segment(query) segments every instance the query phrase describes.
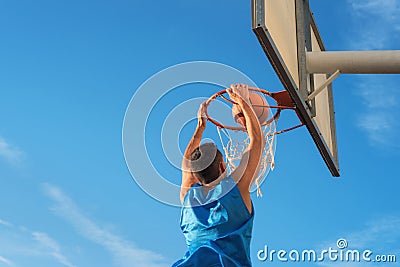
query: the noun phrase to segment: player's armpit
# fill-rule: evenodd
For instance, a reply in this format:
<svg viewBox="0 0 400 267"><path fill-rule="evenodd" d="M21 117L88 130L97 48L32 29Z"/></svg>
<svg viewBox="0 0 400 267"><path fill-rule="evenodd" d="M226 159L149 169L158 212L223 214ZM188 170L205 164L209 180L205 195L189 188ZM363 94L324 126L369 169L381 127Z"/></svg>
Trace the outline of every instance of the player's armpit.
<svg viewBox="0 0 400 267"><path fill-rule="evenodd" d="M198 183L198 178L197 180L191 172L182 171L182 182L180 192L180 199L183 204L184 197L185 197L187 193L194 184Z"/></svg>

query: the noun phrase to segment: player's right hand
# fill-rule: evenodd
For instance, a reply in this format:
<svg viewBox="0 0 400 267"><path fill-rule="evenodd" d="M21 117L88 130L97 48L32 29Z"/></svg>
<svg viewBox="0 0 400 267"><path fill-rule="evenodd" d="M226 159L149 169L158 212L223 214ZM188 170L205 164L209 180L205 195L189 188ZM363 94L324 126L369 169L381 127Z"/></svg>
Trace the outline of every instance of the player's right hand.
<svg viewBox="0 0 400 267"><path fill-rule="evenodd" d="M248 85L242 84L232 84L231 87L226 90L231 100L238 104L242 101L239 100L249 103L249 92Z"/></svg>

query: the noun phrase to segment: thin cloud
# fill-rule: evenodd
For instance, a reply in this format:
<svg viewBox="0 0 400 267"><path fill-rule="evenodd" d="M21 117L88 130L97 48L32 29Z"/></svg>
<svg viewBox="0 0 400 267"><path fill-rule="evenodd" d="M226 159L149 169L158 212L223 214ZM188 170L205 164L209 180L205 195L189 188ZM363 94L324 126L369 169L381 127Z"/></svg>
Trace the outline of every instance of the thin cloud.
<svg viewBox="0 0 400 267"><path fill-rule="evenodd" d="M5 139L0 136L0 158L2 158L6 160L8 162L12 164L16 164L21 162L23 158L24 153L21 150L14 146L8 143Z"/></svg>
<svg viewBox="0 0 400 267"><path fill-rule="evenodd" d="M109 252L119 266L155 267L170 266L165 263L164 257L154 252L138 248L130 242L104 229L92 220L83 214L72 200L67 196L58 188L49 184L45 184L44 189L46 193L55 203L53 211L74 226L80 234L89 240L101 246Z"/></svg>
<svg viewBox="0 0 400 267"><path fill-rule="evenodd" d="M384 77L379 78L375 76L371 76L367 77L364 77L363 81L359 83L357 93L365 107L364 111L358 115L357 126L364 131L365 131L372 146L378 146L387 149L395 149L400 147L397 141L397 134L400 130L400 124L397 119L399 115L399 112L397 108L400 97L400 93L393 88L396 88L393 80L387 77L383 78Z"/></svg>
<svg viewBox="0 0 400 267"><path fill-rule="evenodd" d="M29 260L33 262L40 262L44 260L48 261L49 258L53 258L57 262L68 267L76 267L61 252L61 246L52 238L46 233L32 231L25 227L14 225L14 224L0 219L0 234L2 238L0 241L0 251L8 255L12 255L16 259L14 264L10 259L0 256L0 263L4 263L10 266L18 266L18 260L24 259L25 260Z"/></svg>
<svg viewBox="0 0 400 267"><path fill-rule="evenodd" d="M399 148L397 140L397 136L400 129L400 124L397 119L400 114L397 108L400 97L397 89L399 81L397 76L368 75L370 76L357 76L357 94L363 102L365 109L358 113L356 125L367 134L368 139L371 145L383 149L395 150ZM356 50L387 49L397 49L400 42L400 9L400 2L397 0L368 0L364 1L352 0L346 0L349 5L349 10L353 17L352 24L347 26L349 41L348 46L352 49Z"/></svg>
<svg viewBox="0 0 400 267"><path fill-rule="evenodd" d="M398 248L400 241L400 217L396 216L388 216L375 220L371 221L365 224L363 229L351 233L347 233L345 236L348 243L348 248L352 250L357 249L361 251L366 250L371 250L374 255L398 255L399 251ZM328 262L322 262L318 265L329 267L338 266L349 267L370 266L363 262L342 262L338 263ZM325 249L329 247L336 247L335 242L325 242L320 247L321 249ZM375 265L375 267L382 266L380 265Z"/></svg>
<svg viewBox="0 0 400 267"><path fill-rule="evenodd" d="M363 13L366 13L382 17L386 20L391 21L399 21L398 17L398 13L400 10L400 5L398 0L367 0L362 2L355 0L349 0L350 3L354 11L359 13L356 15L362 16Z"/></svg>
<svg viewBox="0 0 400 267"><path fill-rule="evenodd" d="M47 234L46 233L38 232L33 232L32 234L33 238L49 251L49 254L54 258L61 264L68 267L76 267L76 266L69 262L69 260L61 253L61 249L58 243Z"/></svg>
<svg viewBox="0 0 400 267"><path fill-rule="evenodd" d="M7 265L12 267L13 266L14 266L13 262L9 260L4 257L0 256L0 262L5 263Z"/></svg>
<svg viewBox="0 0 400 267"><path fill-rule="evenodd" d="M354 0L348 0L349 6L354 19L353 24L353 30L351 30L351 37L352 35L350 46L354 49L358 50L379 49L383 49L392 44L396 45L399 40L397 36L400 31L400 18L398 15L400 12L400 4L398 0L368 0L364 1Z"/></svg>
<svg viewBox="0 0 400 267"><path fill-rule="evenodd" d="M383 84L381 79L379 82L374 78L379 78L377 77L369 78L365 76L363 82L359 86L360 90L359 90L358 94L362 99L363 103L367 106L368 109L373 109L377 110L386 109L391 109L395 108L398 104L399 94L396 85L392 84L390 80L389 80Z"/></svg>
<svg viewBox="0 0 400 267"><path fill-rule="evenodd" d="M363 114L362 118L359 119L358 126L367 132L370 143L373 146L377 146L391 148L397 148L400 146L396 142L396 137L394 133L396 128L397 128L395 122L390 114L389 115L383 112L369 112L364 114Z"/></svg>
<svg viewBox="0 0 400 267"><path fill-rule="evenodd" d="M8 227L12 227L13 226L10 222L0 219L0 225L7 226Z"/></svg>
<svg viewBox="0 0 400 267"><path fill-rule="evenodd" d="M391 217L382 218L371 222L368 222L363 230L350 234L348 238L350 243L354 246L360 248L366 248L370 247L377 249L388 249L390 244L396 243L400 242L400 217L391 216ZM376 247L376 245L380 245Z"/></svg>

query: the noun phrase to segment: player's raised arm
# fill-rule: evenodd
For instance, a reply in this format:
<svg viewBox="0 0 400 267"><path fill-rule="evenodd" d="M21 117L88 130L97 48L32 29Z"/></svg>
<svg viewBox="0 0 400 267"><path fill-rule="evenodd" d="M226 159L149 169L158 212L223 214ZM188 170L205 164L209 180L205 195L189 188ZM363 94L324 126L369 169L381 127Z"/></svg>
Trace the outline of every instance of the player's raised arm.
<svg viewBox="0 0 400 267"><path fill-rule="evenodd" d="M193 151L198 147L199 147L203 132L206 126L205 103L202 103L199 108L197 116L198 118L198 123L195 131L189 143L186 148L182 162L182 182L181 184L180 199L182 203L186 194L191 187L195 184L199 182L197 178L195 177L191 171L190 162L190 156Z"/></svg>
<svg viewBox="0 0 400 267"><path fill-rule="evenodd" d="M250 139L249 145L241 160L240 164L232 174L232 178L238 182L238 187L241 193L243 199L249 211L251 212L252 207L249 189L254 179L258 173L258 169L261 158L264 142L264 138L260 123L251 106L248 101L249 97L248 87L245 85L234 85L230 88L227 91L232 101L234 101L242 112L245 120L246 129Z"/></svg>

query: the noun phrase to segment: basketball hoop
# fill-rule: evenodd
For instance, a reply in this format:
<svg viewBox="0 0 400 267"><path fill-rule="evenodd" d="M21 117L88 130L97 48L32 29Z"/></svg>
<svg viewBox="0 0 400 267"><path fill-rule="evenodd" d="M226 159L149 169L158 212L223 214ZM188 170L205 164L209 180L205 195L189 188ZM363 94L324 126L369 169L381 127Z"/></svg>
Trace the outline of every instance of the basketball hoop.
<svg viewBox="0 0 400 267"><path fill-rule="evenodd" d="M251 192L257 189L257 196L262 196L260 186L266 175L267 171L274 169L275 164L274 153L276 141L275 139L276 135L296 129L304 125L303 122L296 126L284 130L276 131L276 125L282 110L292 110L298 113L295 106L286 90L277 92L269 92L263 89L257 88L249 88L249 91L258 92L269 98L272 98L276 105L253 105L253 107L257 106L277 110L273 113L269 111L270 116L263 122L261 124L262 131L265 139L265 144L262 155L259 172L255 180L255 189L252 184ZM227 167L229 173L236 169L240 161L250 142L249 138L244 127L237 126L225 125L210 116L208 112L208 106L219 97L225 101L233 105L236 103L229 99L225 88L211 96L205 103L206 108L205 111L208 122L209 121L216 125L218 133L225 155ZM238 132L245 133L238 137L233 137Z"/></svg>

